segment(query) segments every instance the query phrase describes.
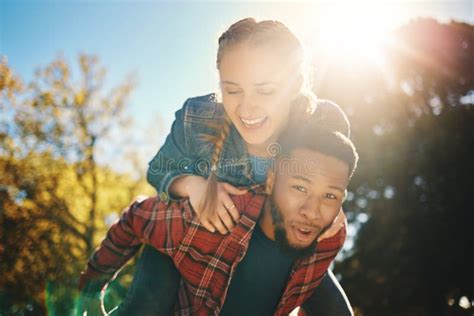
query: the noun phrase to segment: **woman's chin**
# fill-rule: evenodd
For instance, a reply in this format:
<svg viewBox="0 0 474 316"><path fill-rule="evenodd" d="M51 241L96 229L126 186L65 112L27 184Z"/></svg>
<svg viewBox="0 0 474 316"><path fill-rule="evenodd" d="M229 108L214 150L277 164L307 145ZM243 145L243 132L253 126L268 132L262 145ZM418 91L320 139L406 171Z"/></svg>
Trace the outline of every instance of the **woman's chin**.
<svg viewBox="0 0 474 316"><path fill-rule="evenodd" d="M272 135L271 131L267 130L263 130L260 132L250 132L243 130L240 133L243 139L247 144L255 146L262 146L262 148L260 149L266 150L266 147L270 141L272 137Z"/></svg>
<svg viewBox="0 0 474 316"><path fill-rule="evenodd" d="M270 127L270 124L267 123L260 127L261 128L253 129L245 127L242 123L238 128L240 134L246 143L252 145L260 145L265 146L271 137L274 132Z"/></svg>

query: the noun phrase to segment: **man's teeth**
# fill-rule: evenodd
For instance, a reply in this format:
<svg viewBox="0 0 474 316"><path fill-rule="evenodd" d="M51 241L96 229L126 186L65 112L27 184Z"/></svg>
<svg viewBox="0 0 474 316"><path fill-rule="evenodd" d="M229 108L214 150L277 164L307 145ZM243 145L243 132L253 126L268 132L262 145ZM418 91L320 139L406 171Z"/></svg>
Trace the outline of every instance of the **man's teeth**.
<svg viewBox="0 0 474 316"><path fill-rule="evenodd" d="M266 118L264 117L262 118L255 119L251 120L247 120L242 118L241 119L244 124L251 125L255 125L261 123Z"/></svg>

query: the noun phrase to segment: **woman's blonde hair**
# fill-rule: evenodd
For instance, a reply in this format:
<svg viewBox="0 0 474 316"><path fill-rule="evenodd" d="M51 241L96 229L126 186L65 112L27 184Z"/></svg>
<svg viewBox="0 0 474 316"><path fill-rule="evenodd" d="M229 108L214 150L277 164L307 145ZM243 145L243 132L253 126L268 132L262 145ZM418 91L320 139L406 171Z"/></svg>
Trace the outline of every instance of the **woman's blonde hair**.
<svg viewBox="0 0 474 316"><path fill-rule="evenodd" d="M225 53L236 45L243 43L247 43L256 47L270 47L273 53L281 55L292 69L295 77L300 76L305 82L305 58L304 49L301 43L298 39L283 23L277 21L267 20L258 22L252 18L245 18L233 24L219 37L216 63L217 69L220 69L220 64ZM229 134L231 121L225 113L225 119L213 126L218 132L215 136L210 136L207 140L214 144L214 150L210 160L211 168L207 183L207 190L199 208L202 215L212 217L216 215L217 203L217 172L220 155L226 139ZM301 91L292 103L291 117L300 117L305 113L312 113L316 105L316 97L303 83Z"/></svg>

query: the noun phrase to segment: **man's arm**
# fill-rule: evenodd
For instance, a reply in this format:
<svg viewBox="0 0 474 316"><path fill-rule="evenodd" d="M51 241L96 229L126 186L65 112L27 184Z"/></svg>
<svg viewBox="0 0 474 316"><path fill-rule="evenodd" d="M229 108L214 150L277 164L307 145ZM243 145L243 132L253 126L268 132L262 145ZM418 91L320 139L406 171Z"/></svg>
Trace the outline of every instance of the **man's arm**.
<svg viewBox="0 0 474 316"><path fill-rule="evenodd" d="M337 254L342 247L346 237L346 228L347 222L345 222L343 226L336 235L322 241L318 242L318 251L325 252L332 252L332 255L326 259L324 264L326 272L319 285L314 289L312 294L301 306L298 313L299 316L320 315L343 316L353 316L353 312L348 299L337 279L329 268L330 263L334 260Z"/></svg>
<svg viewBox="0 0 474 316"><path fill-rule="evenodd" d="M136 201L124 210L119 221L112 226L107 233L106 237L95 251L89 260L85 270L81 274L79 288L84 295L89 296L98 297L101 290L110 280L112 280L117 272L130 258L134 256L143 243L148 243L160 250L164 249L167 238L166 212L167 204L160 201L155 197L140 201Z"/></svg>
<svg viewBox="0 0 474 316"><path fill-rule="evenodd" d="M299 311L298 315L302 316L319 315L346 316L353 316L353 312L349 300L332 272L328 269L328 273L324 277L320 285L316 288L311 296L304 302Z"/></svg>

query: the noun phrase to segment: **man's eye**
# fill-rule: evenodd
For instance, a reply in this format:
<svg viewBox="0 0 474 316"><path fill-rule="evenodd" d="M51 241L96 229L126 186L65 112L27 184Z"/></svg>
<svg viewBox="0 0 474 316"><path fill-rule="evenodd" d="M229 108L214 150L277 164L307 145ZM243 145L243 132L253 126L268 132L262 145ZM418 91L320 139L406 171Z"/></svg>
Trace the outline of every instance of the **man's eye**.
<svg viewBox="0 0 474 316"><path fill-rule="evenodd" d="M336 200L337 199L336 195L335 195L331 193L326 193L325 196L325 198L332 199Z"/></svg>
<svg viewBox="0 0 474 316"><path fill-rule="evenodd" d="M306 188L302 186L298 185L294 185L296 186L293 186L293 188L300 192L305 193L307 192Z"/></svg>

